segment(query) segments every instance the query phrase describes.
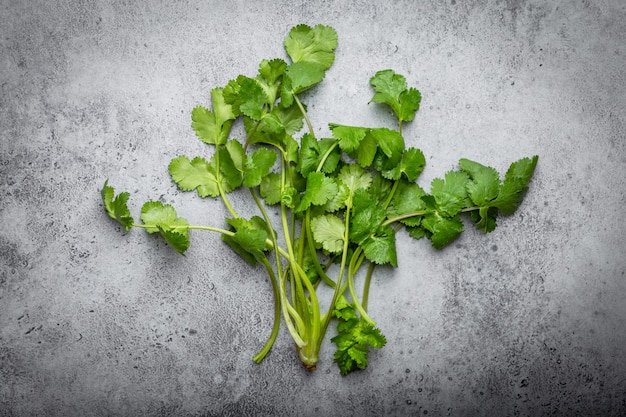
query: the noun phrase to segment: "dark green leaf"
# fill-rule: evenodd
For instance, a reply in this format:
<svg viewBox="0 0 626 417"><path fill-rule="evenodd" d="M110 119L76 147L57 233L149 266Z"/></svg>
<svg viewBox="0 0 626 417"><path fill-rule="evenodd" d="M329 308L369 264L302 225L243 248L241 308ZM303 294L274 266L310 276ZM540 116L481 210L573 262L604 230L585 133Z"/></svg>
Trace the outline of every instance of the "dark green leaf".
<svg viewBox="0 0 626 417"><path fill-rule="evenodd" d="M245 186L250 188L255 187L261 184L262 178L268 175L277 158L276 152L265 148L259 148L246 158L246 164L243 182Z"/></svg>
<svg viewBox="0 0 626 417"><path fill-rule="evenodd" d="M449 218L450 217L444 217L436 213L430 213L423 218L422 225L430 234L429 238L431 239L432 246L438 249L444 247L455 239L462 232L464 227L461 219L457 216Z"/></svg>
<svg viewBox="0 0 626 417"><path fill-rule="evenodd" d="M465 201L467 197L467 184L469 180L467 176L464 172L456 171L449 171L445 176L445 180L438 178L434 179L431 184L431 192L437 204L438 211L446 216L451 217L455 215L465 207Z"/></svg>
<svg viewBox="0 0 626 417"><path fill-rule="evenodd" d="M512 163L507 172L504 180L501 186L499 196L490 204L499 208L504 215L510 215L518 208L528 188L528 184L534 172L538 159L538 155L531 158L524 158Z"/></svg>

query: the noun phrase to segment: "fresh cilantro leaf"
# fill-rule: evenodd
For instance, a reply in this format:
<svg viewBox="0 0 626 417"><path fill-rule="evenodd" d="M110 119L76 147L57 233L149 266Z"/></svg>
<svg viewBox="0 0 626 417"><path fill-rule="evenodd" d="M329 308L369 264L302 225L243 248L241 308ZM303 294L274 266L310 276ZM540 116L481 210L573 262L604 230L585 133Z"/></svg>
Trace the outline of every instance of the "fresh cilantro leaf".
<svg viewBox="0 0 626 417"><path fill-rule="evenodd" d="M344 184L338 182L338 192L325 204L323 206L324 211L331 213L343 209L346 205L347 201L351 196L352 194Z"/></svg>
<svg viewBox="0 0 626 417"><path fill-rule="evenodd" d="M378 145L378 149L374 158L373 165L374 169L380 172L390 171L400 163L405 147L405 143L401 134L397 131L386 128L377 128L369 130Z"/></svg>
<svg viewBox="0 0 626 417"><path fill-rule="evenodd" d="M339 320L337 327L337 335L330 340L337 346L337 350L334 355L334 361L339 367L341 375L345 375L357 369L363 369L368 365L367 358L370 348L383 348L387 342L385 336L381 333L379 329L374 327L363 319L357 317L354 306L346 301L344 297L341 297L336 304L339 308L336 307L333 313Z"/></svg>
<svg viewBox="0 0 626 417"><path fill-rule="evenodd" d="M192 112L192 127L198 137L203 141L209 144L220 145L226 143L229 134L234 120L236 116L231 105L227 104L224 100L224 89L220 88L214 88L211 92L213 112L204 107L200 106L195 107Z"/></svg>
<svg viewBox="0 0 626 417"><path fill-rule="evenodd" d="M352 319L358 319L354 305L350 304L343 294L341 295L335 304L335 307L333 313L334 317L341 319L346 321Z"/></svg>
<svg viewBox="0 0 626 417"><path fill-rule="evenodd" d="M329 139L322 139L318 141L310 134L306 132L301 139L300 154L298 164L298 169L304 177L317 170L324 156L326 158L322 166L321 171L325 173L329 174L334 172L341 158L340 150L335 147L331 150L335 140Z"/></svg>
<svg viewBox="0 0 626 417"><path fill-rule="evenodd" d="M331 129L333 135L338 141L339 147L345 152L350 153L358 149L361 142L366 136L370 129L362 127L349 126L334 124L329 124L329 128Z"/></svg>
<svg viewBox="0 0 626 417"><path fill-rule="evenodd" d="M397 260L395 232L390 226L380 226L375 234L371 234L360 244L367 259L377 264L390 264L394 267L397 267Z"/></svg>
<svg viewBox="0 0 626 417"><path fill-rule="evenodd" d="M287 186L281 191L280 198L280 202L287 207L295 210L293 211L297 212L299 211L294 209L299 205L302 199L298 191L295 187L291 186ZM307 206L311 204L309 202Z"/></svg>
<svg viewBox="0 0 626 417"><path fill-rule="evenodd" d="M482 206L477 211L473 211L469 214L471 219L475 224L476 228L484 233L488 233L496 229L497 223L498 209L494 207Z"/></svg>
<svg viewBox="0 0 626 417"><path fill-rule="evenodd" d="M145 225L147 233L160 233L167 243L182 255L189 248L188 227L187 219L177 217L177 214L173 206L156 201L148 201L142 206L141 213L141 219Z"/></svg>
<svg viewBox="0 0 626 417"><path fill-rule="evenodd" d="M423 227L419 226L415 227L407 227L406 229L410 237L416 240L426 237L428 232Z"/></svg>
<svg viewBox="0 0 626 417"><path fill-rule="evenodd" d="M269 174L272 167L277 159L277 155L275 151L265 148L259 148L246 158L246 163L243 183L246 187L251 188L260 185L263 177Z"/></svg>
<svg viewBox="0 0 626 417"><path fill-rule="evenodd" d="M383 171L382 174L385 178L397 180L403 175L410 181L415 181L423 170L426 163L425 158L421 150L414 148L408 148L403 151L401 161L393 168L391 170Z"/></svg>
<svg viewBox="0 0 626 417"><path fill-rule="evenodd" d="M114 188L108 185L108 180L106 180L102 189L101 190L101 195L105 210L108 215L122 225L125 231L129 231L133 227L134 221L127 206L127 202L130 195L128 192L123 192L115 196Z"/></svg>
<svg viewBox="0 0 626 417"><path fill-rule="evenodd" d="M237 188L242 184L244 171L244 166L246 159L243 148L240 142L236 140L229 140L224 147L219 148L219 170L221 175L220 179L224 185L224 191L229 192ZM213 163L218 164L215 160Z"/></svg>
<svg viewBox="0 0 626 417"><path fill-rule="evenodd" d="M263 256L263 252L269 249L267 244L268 234L268 227L264 220L255 215L252 219L236 218L226 219L226 221L236 233L232 236L222 234L222 239L245 260L251 265L255 265L259 257Z"/></svg>
<svg viewBox="0 0 626 417"><path fill-rule="evenodd" d="M181 232L186 232L188 229L188 222L183 218L178 218L174 207L169 204L164 204L158 201L148 201L142 206L141 213L141 219L145 226L148 233L155 233L159 231L158 228L160 227L165 230L175 230Z"/></svg>
<svg viewBox="0 0 626 417"><path fill-rule="evenodd" d="M175 250L182 255L184 255L190 244L190 242L187 233L184 233L177 230L170 230L164 229L159 225L157 227L161 235L169 245Z"/></svg>
<svg viewBox="0 0 626 417"><path fill-rule="evenodd" d="M538 159L538 155L531 158L524 158L512 163L507 171L505 178L501 186L499 195L491 204L497 208L505 215L509 215L513 213L520 204L528 188L528 184L534 172Z"/></svg>
<svg viewBox="0 0 626 417"><path fill-rule="evenodd" d="M311 204L316 205L322 205L331 200L338 191L337 185L333 179L320 172L311 172L307 178L306 189L298 205L295 210L295 212L301 212L307 209Z"/></svg>
<svg viewBox="0 0 626 417"><path fill-rule="evenodd" d="M399 121L412 121L419 107L421 100L421 94L417 89L413 88L407 89L407 85L405 77L396 73L392 70L383 70L377 72L370 80L370 84L376 92L370 102L384 103L390 106L396 115Z"/></svg>
<svg viewBox="0 0 626 417"><path fill-rule="evenodd" d="M418 184L401 181L395 193L394 193L391 205L388 210L388 217L396 217L422 211L426 209L426 204L421 198L427 194L425 192ZM401 220L402 223L408 226L417 226L420 224L422 216L415 216Z"/></svg>
<svg viewBox="0 0 626 417"><path fill-rule="evenodd" d="M268 104L272 105L276 101L278 92L280 87L280 80L285 71L287 64L284 60L276 58L278 59L269 60L265 59L261 61L259 68L259 75L258 80L260 85L263 89L268 99Z"/></svg>
<svg viewBox="0 0 626 417"><path fill-rule="evenodd" d="M324 249L325 250L331 253L339 253L343 250L344 244L345 225L341 219L334 215L327 214L313 218L311 221L311 228L315 241L321 244Z"/></svg>
<svg viewBox="0 0 626 417"><path fill-rule="evenodd" d="M345 185L350 193L353 194L360 189L366 189L372 184L372 178L371 174L359 166L354 164L350 164L342 167L339 173L338 178L341 184Z"/></svg>
<svg viewBox="0 0 626 417"><path fill-rule="evenodd" d="M299 106L295 103L286 108L278 106L273 108L271 114L273 116L280 122L282 128L288 135L292 135L297 132L301 130L303 126L303 114ZM304 106L304 107L306 111L306 106Z"/></svg>
<svg viewBox="0 0 626 417"><path fill-rule="evenodd" d="M362 189L355 192L352 201L353 209L350 220L349 238L353 243L360 244L372 234L372 232L377 230L386 217L385 209L378 204L378 200L371 194Z"/></svg>
<svg viewBox="0 0 626 417"><path fill-rule="evenodd" d="M325 73L324 68L317 64L304 61L291 64L287 67L283 81L281 91L281 105L284 107L291 107L294 101L293 96L305 91L318 84L324 79Z"/></svg>
<svg viewBox="0 0 626 417"><path fill-rule="evenodd" d="M464 208L467 195L467 184L469 180L466 174L460 171L449 171L445 176L445 180L438 178L434 179L431 184L431 193L435 200L439 211L446 216L451 217L457 214L460 210Z"/></svg>
<svg viewBox="0 0 626 417"><path fill-rule="evenodd" d="M372 135L368 133L360 142L355 154L356 159L359 165L364 168L370 167L372 164L376 155L378 148L376 140Z"/></svg>
<svg viewBox="0 0 626 417"><path fill-rule="evenodd" d="M468 194L473 203L478 206L483 206L487 205L498 196L500 185L500 180L498 172L494 168L488 167L473 161L466 159L461 159L459 162L459 167L469 175L470 180L467 184L467 188Z"/></svg>
<svg viewBox="0 0 626 417"><path fill-rule="evenodd" d="M306 25L302 24L292 28L289 34L284 41L285 48L291 59L294 63L305 62L315 63L325 70L331 67L334 60L334 50L336 49L338 39L336 31L332 27L321 25L317 25L312 28Z"/></svg>
<svg viewBox="0 0 626 417"><path fill-rule="evenodd" d="M371 186L369 192L374 198L377 204L382 205L387 198L393 186L393 182L385 178L381 175L375 175Z"/></svg>
<svg viewBox="0 0 626 417"><path fill-rule="evenodd" d="M421 101L421 95L420 91L415 88L411 87L400 95L400 116L398 117L400 121L412 121L414 118L416 113L419 109Z"/></svg>
<svg viewBox="0 0 626 417"><path fill-rule="evenodd" d="M265 106L271 104L267 94L260 82L256 79L240 75L235 80L231 80L224 89L223 95L226 103L231 105L236 114L242 114L256 120L260 120L266 111Z"/></svg>
<svg viewBox="0 0 626 417"><path fill-rule="evenodd" d="M186 156L179 156L171 161L168 168L172 179L182 191L190 191L197 190L199 196L204 198L209 196L216 197L220 195L218 184L218 179L214 163L209 163L203 158L197 157L190 161Z"/></svg>
<svg viewBox="0 0 626 417"><path fill-rule="evenodd" d="M429 237L433 247L439 249L445 246L451 242L463 231L464 227L462 221L458 216L452 217L444 217L437 213L428 213L423 219L421 224L429 233Z"/></svg>
<svg viewBox="0 0 626 417"><path fill-rule="evenodd" d="M260 188L260 193L263 198L268 205L273 205L279 203L281 200L281 178L280 174L276 173L270 173L261 179Z"/></svg>

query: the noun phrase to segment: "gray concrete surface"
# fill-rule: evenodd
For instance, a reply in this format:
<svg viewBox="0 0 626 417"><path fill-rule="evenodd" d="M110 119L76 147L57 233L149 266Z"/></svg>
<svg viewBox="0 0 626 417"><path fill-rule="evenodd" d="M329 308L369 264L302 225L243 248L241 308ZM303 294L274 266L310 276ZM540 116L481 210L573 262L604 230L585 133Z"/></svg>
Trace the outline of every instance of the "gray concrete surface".
<svg viewBox="0 0 626 417"><path fill-rule="evenodd" d="M626 416L626 240L623 220L626 197L626 3L620 0L590 1L299 1L4 1L0 5L0 416L418 416ZM398 270L379 269L373 284L370 311L388 338L388 346L372 355L369 369L342 378L332 362L332 345L324 345L317 372L302 370L285 330L267 360L258 366L250 358L263 344L271 326L271 290L262 270L243 263L215 235L192 233L192 247L184 258L141 230L124 235L103 213L98 192L106 177L118 189L132 192L130 205L136 217L143 201L156 198L174 204L190 222L222 225L223 206L178 192L167 176L167 163L178 154L193 156L208 152L190 130L190 111L196 104L209 104L209 91L239 74L253 75L261 58L285 57L281 42L292 24L331 24L340 35L336 61L324 84L307 96L313 121L323 136L328 122L377 126L391 123L382 110L370 105L369 77L378 69L393 68L421 90L424 100L415 122L405 128L406 142L423 150L429 163L420 183L426 186L465 156L503 170L514 160L537 153L541 158L523 207L487 237L469 228L454 245L438 253L426 243L400 238ZM244 194L234 194L233 202L245 212L250 204Z"/></svg>

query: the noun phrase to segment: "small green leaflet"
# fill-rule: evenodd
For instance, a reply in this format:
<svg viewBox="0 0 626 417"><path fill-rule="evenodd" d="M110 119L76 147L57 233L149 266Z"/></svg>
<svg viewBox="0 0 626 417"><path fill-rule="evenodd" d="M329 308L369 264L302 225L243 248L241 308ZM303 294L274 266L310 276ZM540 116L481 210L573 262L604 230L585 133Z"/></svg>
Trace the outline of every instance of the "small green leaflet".
<svg viewBox="0 0 626 417"><path fill-rule="evenodd" d="M321 25L317 25L312 28L306 25L302 24L294 27L285 39L284 44L285 48L291 59L294 63L305 62L310 62L318 65L326 71L333 64L335 56L334 53L338 43L338 37L336 32L332 27Z"/></svg>
<svg viewBox="0 0 626 417"><path fill-rule="evenodd" d="M333 124L329 124L329 128L331 129L333 135L338 141L339 146L344 152L349 153L356 151L358 149L361 142L366 136L370 130L369 128Z"/></svg>
<svg viewBox="0 0 626 417"><path fill-rule="evenodd" d="M280 174L276 173L271 173L266 176L262 178L260 185L260 194L268 205L273 205L279 203L281 200L281 178Z"/></svg>
<svg viewBox="0 0 626 417"><path fill-rule="evenodd" d="M334 316L339 320L337 327L337 335L330 340L337 346L337 350L334 355L334 361L338 366L342 375L346 375L351 372L357 369L364 369L368 363L367 358L370 348L380 348L384 347L386 343L386 339L379 329L375 328L364 320L359 318L356 314L354 306L341 297L336 304L334 312Z"/></svg>
<svg viewBox="0 0 626 417"><path fill-rule="evenodd" d="M360 244L369 237L372 232L377 230L386 217L385 209L379 204L377 199L365 190L358 190L354 193L353 200L353 209L350 221L349 236L350 241Z"/></svg>
<svg viewBox="0 0 626 417"><path fill-rule="evenodd" d="M203 158L199 157L195 157L192 161L185 156L179 156L171 161L168 167L172 179L182 191L190 191L197 190L199 197L216 197L220 195L218 184L219 180L216 171L214 160L210 163Z"/></svg>
<svg viewBox="0 0 626 417"><path fill-rule="evenodd" d="M378 149L374 158L373 165L374 169L380 172L388 171L394 169L401 161L405 147L405 143L401 134L397 131L385 128L378 128L376 129L371 129L370 133L378 145Z"/></svg>
<svg viewBox="0 0 626 417"><path fill-rule="evenodd" d="M277 155L275 151L265 148L259 148L253 152L250 156L247 156L243 181L244 186L250 188L255 187L260 185L263 178L268 175L277 158Z"/></svg>
<svg viewBox="0 0 626 417"><path fill-rule="evenodd" d="M387 179L399 180L402 175L409 181L415 181L423 170L426 163L425 158L421 150L416 148L408 148L403 151L401 161L396 166L389 170L383 171L382 174Z"/></svg>
<svg viewBox="0 0 626 417"><path fill-rule="evenodd" d="M265 106L271 104L267 94L260 82L256 79L241 75L235 80L231 80L224 89L223 96L226 103L232 105L233 111L237 114L242 114L256 120L260 120L266 112Z"/></svg>
<svg viewBox="0 0 626 417"><path fill-rule="evenodd" d="M268 234L268 227L264 220L258 216L254 216L249 220L243 218L229 219L225 220L235 232L232 236L223 234L222 239L238 254L251 265L255 265L259 257L263 256L263 251L270 249L267 244Z"/></svg>
<svg viewBox="0 0 626 417"><path fill-rule="evenodd" d="M115 196L114 188L108 185L108 180L106 180L102 189L101 190L101 195L105 210L108 215L122 225L125 231L129 231L133 227L134 221L127 206L127 202L130 195L128 192L123 192Z"/></svg>
<svg viewBox="0 0 626 417"><path fill-rule="evenodd" d="M298 205L294 210L296 212L301 212L307 209L311 204L316 205L322 205L331 200L338 191L337 185L333 179L325 175L321 172L312 172L307 178L306 189Z"/></svg>
<svg viewBox="0 0 626 417"><path fill-rule="evenodd" d="M385 103L391 107L400 122L413 120L416 113L419 108L421 100L421 94L416 88L407 88L406 80L404 76L400 75L389 69L389 70L378 71L370 80L371 85L376 92L370 102Z"/></svg>
<svg viewBox="0 0 626 417"><path fill-rule="evenodd" d="M390 264L394 267L398 267L397 260L395 232L390 226L379 226L375 233L370 234L366 239L362 241L361 246L367 259L376 264Z"/></svg>
<svg viewBox="0 0 626 417"><path fill-rule="evenodd" d="M334 172L341 157L340 151L335 147L331 150L334 141L331 139L316 140L314 136L309 133L305 133L301 139L300 154L298 164L298 169L305 178L311 173L317 170L322 160L322 157L327 156L322 166L321 171L329 174Z"/></svg>
<svg viewBox="0 0 626 417"><path fill-rule="evenodd" d="M528 184L534 172L539 157L536 155L531 158L524 158L512 163L507 172L504 180L501 186L499 195L492 203L492 205L499 208L503 215L510 215L518 208L528 188Z"/></svg>
<svg viewBox="0 0 626 417"><path fill-rule="evenodd" d="M463 231L464 227L463 223L458 216L451 217L444 217L435 212L427 214L423 219L421 223L422 227L428 231L428 236L431 241L433 247L438 249L442 248L451 242ZM421 237L420 233L415 236L411 236L417 238Z"/></svg>
<svg viewBox="0 0 626 417"><path fill-rule="evenodd" d="M294 101L294 95L301 93L318 84L324 79L325 71L323 67L314 63L304 61L290 64L286 69L281 90L281 105L284 107L290 107Z"/></svg>
<svg viewBox="0 0 626 417"><path fill-rule="evenodd" d="M338 253L342 252L344 245L345 226L343 221L336 216L328 214L316 217L311 220L311 227L315 241L321 244L324 249L325 250L331 253Z"/></svg>
<svg viewBox="0 0 626 417"><path fill-rule="evenodd" d="M440 178L434 179L431 184L431 193L436 202L439 212L449 217L453 216L460 212L465 206L467 194L466 186L469 180L465 173L458 171L449 171L445 176L445 180Z"/></svg>
<svg viewBox="0 0 626 417"><path fill-rule="evenodd" d="M393 197L391 205L388 210L388 217L395 217L422 212L426 209L426 204L421 198L427 194L417 183L401 181ZM401 220L402 223L408 226L418 226L421 221L422 215L418 215Z"/></svg>
<svg viewBox="0 0 626 417"><path fill-rule="evenodd" d="M268 99L268 104L273 105L277 98L278 90L279 92L281 78L285 71L287 64L283 59L275 59L271 60L263 59L259 66L259 75L257 79L260 85L263 89Z"/></svg>
<svg viewBox="0 0 626 417"><path fill-rule="evenodd" d="M226 143L233 122L236 117L234 113L231 105L225 103L222 88L214 88L211 92L213 111L208 110L207 108L200 106L195 107L192 112L192 127L198 137L203 141L209 144L220 145Z"/></svg>
<svg viewBox="0 0 626 417"><path fill-rule="evenodd" d="M156 201L148 201L143 206L141 212L141 219L146 227L147 233L160 233L169 245L175 249L179 254L184 254L190 245L188 234L188 222L183 218L179 218L173 206Z"/></svg>
<svg viewBox="0 0 626 417"><path fill-rule="evenodd" d="M528 187L528 183L534 172L538 156L532 158L524 158L512 163L507 172L505 179L501 182L498 172L494 169L466 159L461 159L458 166L469 175L470 180L467 185L468 196L479 209L469 214L477 228L485 233L495 230L498 209L505 215L510 215L515 211L521 202Z"/></svg>
<svg viewBox="0 0 626 417"><path fill-rule="evenodd" d="M353 194L360 189L368 189L372 182L372 177L370 173L357 165L352 164L350 165L346 165L342 167L339 173L338 178L341 184L345 185L350 193Z"/></svg>
<svg viewBox="0 0 626 417"><path fill-rule="evenodd" d="M467 189L469 196L475 205L480 206L486 205L499 195L500 184L500 180L498 172L494 168L488 167L473 161L466 159L460 159L459 164L460 168L468 174L471 180L467 184Z"/></svg>

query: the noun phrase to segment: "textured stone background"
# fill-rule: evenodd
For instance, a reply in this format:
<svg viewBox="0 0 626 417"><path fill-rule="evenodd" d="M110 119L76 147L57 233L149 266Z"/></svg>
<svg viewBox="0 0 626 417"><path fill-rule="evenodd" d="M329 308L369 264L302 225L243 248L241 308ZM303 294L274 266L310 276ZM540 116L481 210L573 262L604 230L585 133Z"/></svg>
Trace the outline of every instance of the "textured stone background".
<svg viewBox="0 0 626 417"><path fill-rule="evenodd" d="M199 416L420 415L453 416L626 415L626 235L622 220L626 201L626 3L620 0L500 1L187 1L20 1L0 1L0 416ZM372 355L369 369L341 378L332 360L332 345L324 345L319 368L314 374L301 369L285 330L261 366L250 360L268 336L272 318L271 289L261 269L250 269L212 234L192 233L192 247L184 259L141 229L124 235L103 212L98 191L107 177L117 190L131 191L131 209L136 216L144 200L155 199L174 204L191 222L221 225L225 212L220 204L178 192L167 176L167 163L178 154L193 156L209 152L190 130L190 111L196 104L209 104L209 91L239 74L253 75L262 58L285 57L281 40L296 23L326 23L337 29L340 39L336 62L324 84L307 96L313 121L323 137L328 122L384 126L392 122L385 112L370 104L369 78L378 69L393 68L421 90L424 99L416 121L404 129L407 142L425 152L429 166L419 182L426 187L465 156L503 170L515 159L539 153L540 162L523 206L486 237L469 228L455 244L437 253L425 243L400 238L398 270L379 268L369 309L388 338L388 346ZM232 196L244 213L251 204L243 193Z"/></svg>

